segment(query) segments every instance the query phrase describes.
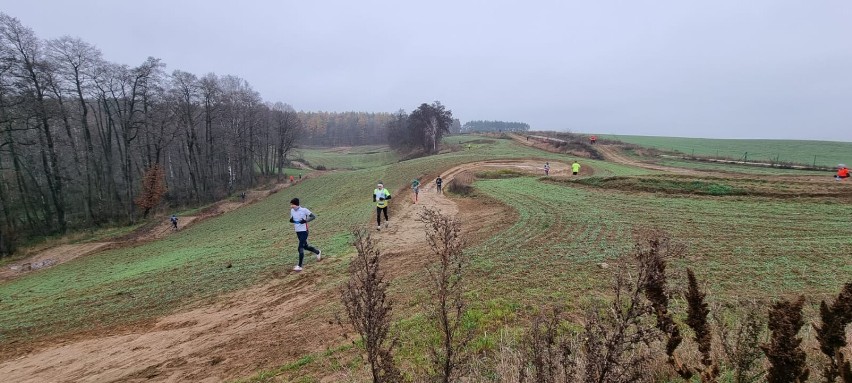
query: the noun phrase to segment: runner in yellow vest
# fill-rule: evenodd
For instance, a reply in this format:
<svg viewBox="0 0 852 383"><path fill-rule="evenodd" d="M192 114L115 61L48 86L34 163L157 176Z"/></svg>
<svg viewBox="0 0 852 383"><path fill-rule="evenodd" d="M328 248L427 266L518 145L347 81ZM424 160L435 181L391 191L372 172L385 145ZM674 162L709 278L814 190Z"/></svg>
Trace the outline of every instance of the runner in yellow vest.
<svg viewBox="0 0 852 383"><path fill-rule="evenodd" d="M575 160L572 165L572 174L574 175L578 175L581 167L579 163Z"/></svg>
<svg viewBox="0 0 852 383"><path fill-rule="evenodd" d="M381 215L383 212L385 219L385 226L387 227L389 224L388 211L387 213L388 206L388 202L391 198L390 192L386 189L384 187L382 183L378 183L376 188L373 193L373 202L375 202L377 207L376 209L377 219L377 230L381 230Z"/></svg>

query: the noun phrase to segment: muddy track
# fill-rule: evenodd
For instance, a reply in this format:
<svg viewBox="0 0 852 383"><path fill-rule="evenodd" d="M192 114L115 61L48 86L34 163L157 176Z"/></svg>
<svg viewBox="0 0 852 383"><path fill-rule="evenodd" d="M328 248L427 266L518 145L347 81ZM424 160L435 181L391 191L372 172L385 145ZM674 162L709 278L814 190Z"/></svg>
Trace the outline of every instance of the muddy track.
<svg viewBox="0 0 852 383"><path fill-rule="evenodd" d="M60 339L43 349L30 351L0 364L0 374L5 381L26 382L100 382L183 381L216 382L251 375L259 370L273 368L313 353L321 352L344 342L342 330L331 313L318 312L314 310L339 299L336 288L316 289L327 278L339 279L340 275L328 274L342 267L315 268L315 261L308 261L306 270L297 274L284 269L273 273L276 278L268 283L222 296L216 303L197 309L173 314L102 337ZM417 205L405 200L404 193L399 194L402 200L393 199L391 223L388 229L375 234L382 248L393 250L385 252L387 273L393 276L417 274L429 258L422 256L428 251L422 224L415 219L423 207L431 207L448 214L460 214L467 218L464 231L472 236L486 238L507 224L506 217L513 215L508 207L469 199L461 201L466 210L461 212L457 202L437 193L433 181L423 185ZM486 166L493 167L500 163L490 162L459 166L443 173L447 183L458 173ZM327 254L322 263L345 262L340 255ZM344 377L330 373L325 381L335 381ZM511 168L523 163L515 161L502 164ZM366 225L375 231L375 220Z"/></svg>

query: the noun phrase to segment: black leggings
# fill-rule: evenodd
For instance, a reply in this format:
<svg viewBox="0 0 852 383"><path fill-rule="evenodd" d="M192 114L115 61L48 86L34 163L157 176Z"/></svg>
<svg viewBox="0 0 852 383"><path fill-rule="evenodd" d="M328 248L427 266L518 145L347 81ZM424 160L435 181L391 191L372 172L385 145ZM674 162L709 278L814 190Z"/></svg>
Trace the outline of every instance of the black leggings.
<svg viewBox="0 0 852 383"><path fill-rule="evenodd" d="M309 233L306 231L303 232L296 232L299 241L298 248L299 259L298 260L298 266L302 267L304 258L304 250L307 250L316 254L319 254L319 250L307 243Z"/></svg>
<svg viewBox="0 0 852 383"><path fill-rule="evenodd" d="M381 215L383 211L385 219L385 220L389 222L388 213L388 207L377 207L376 214L377 212L377 225L381 225Z"/></svg>

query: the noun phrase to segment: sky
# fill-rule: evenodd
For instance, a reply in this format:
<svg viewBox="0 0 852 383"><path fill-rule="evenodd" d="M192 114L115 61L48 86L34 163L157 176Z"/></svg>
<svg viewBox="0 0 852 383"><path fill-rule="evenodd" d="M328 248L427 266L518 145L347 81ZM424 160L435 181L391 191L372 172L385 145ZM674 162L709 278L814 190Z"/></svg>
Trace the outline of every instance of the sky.
<svg viewBox="0 0 852 383"><path fill-rule="evenodd" d="M441 101L462 121L495 120L527 122L535 130L720 138L780 138L852 141L852 0L588 1L398 1L318 1L46 0L0 0L0 11L17 18L44 40L70 34L97 46L109 61L136 66L150 56L162 59L169 71L178 69L201 75L211 72L245 78L268 102L283 101L298 110L392 112L403 109L409 112L424 102Z"/></svg>

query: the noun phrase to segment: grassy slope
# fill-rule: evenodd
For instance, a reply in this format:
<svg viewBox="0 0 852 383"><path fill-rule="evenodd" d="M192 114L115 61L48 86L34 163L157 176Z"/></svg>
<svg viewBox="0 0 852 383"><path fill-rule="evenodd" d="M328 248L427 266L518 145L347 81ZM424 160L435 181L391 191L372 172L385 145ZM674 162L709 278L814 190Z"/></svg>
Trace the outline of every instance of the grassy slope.
<svg viewBox="0 0 852 383"><path fill-rule="evenodd" d="M814 141L799 140L715 139L644 136L600 135L604 138L608 138L620 140L624 142L667 150L673 150L688 154L692 154L704 156L742 158L744 153L748 152L748 159L756 161L768 161L777 157L782 162L792 162L806 164L813 164L816 155L816 166L835 166L839 163L847 163L852 162L852 143L846 142Z"/></svg>
<svg viewBox="0 0 852 383"><path fill-rule="evenodd" d="M298 149L296 155L308 161L313 167L323 166L329 169L362 169L373 168L386 165L397 162L399 158L398 154L386 146L362 146L343 151L338 148L322 149Z"/></svg>
<svg viewBox="0 0 852 383"><path fill-rule="evenodd" d="M312 227L312 241L333 257L351 252L347 228L369 222L372 206L369 196L377 180L382 179L391 190L403 189L413 177L438 172L462 163L498 158L536 158L555 160L566 157L516 145L508 140L497 140L489 144L475 144L473 150L412 160L365 170L333 172L298 184L265 200L190 227L163 240L129 248L106 251L16 279L0 286L0 344L17 339L29 339L72 331L124 324L161 315L182 308L197 306L220 294L249 286L270 277L271 270L287 270L294 261L295 236L286 220L289 199L295 196L301 197L304 205L316 212L320 219ZM606 163L589 161L599 174L624 175L647 173L642 170ZM333 275L343 275L343 270L325 270L334 264L321 264L317 267Z"/></svg>

